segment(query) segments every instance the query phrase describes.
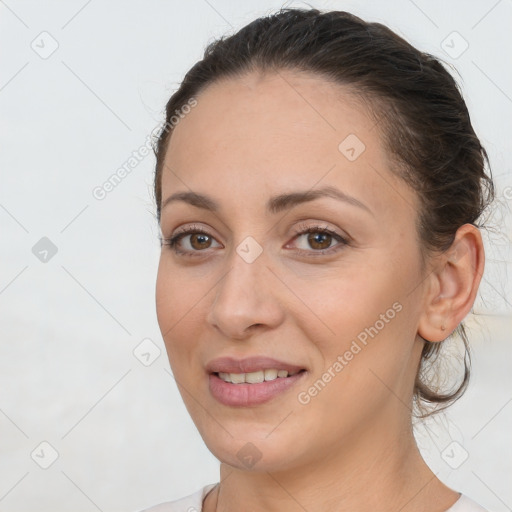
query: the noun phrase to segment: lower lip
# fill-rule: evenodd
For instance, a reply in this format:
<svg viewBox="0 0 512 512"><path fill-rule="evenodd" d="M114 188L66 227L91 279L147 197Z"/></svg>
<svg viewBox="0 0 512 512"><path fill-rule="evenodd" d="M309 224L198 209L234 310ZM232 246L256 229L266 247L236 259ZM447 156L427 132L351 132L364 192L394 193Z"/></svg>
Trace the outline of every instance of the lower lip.
<svg viewBox="0 0 512 512"><path fill-rule="evenodd" d="M249 384L236 384L225 382L217 374L209 374L209 389L214 398L221 403L228 406L247 407L262 404L269 401L292 387L306 375L307 371L302 371L292 376L284 378L279 377L271 381L265 381L261 383Z"/></svg>

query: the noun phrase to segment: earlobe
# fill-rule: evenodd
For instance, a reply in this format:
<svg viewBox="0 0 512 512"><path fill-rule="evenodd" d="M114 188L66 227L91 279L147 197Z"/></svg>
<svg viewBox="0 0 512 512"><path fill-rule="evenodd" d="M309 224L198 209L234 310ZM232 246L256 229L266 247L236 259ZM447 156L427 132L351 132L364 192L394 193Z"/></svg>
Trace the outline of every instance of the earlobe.
<svg viewBox="0 0 512 512"><path fill-rule="evenodd" d="M447 251L436 257L435 267L428 278L430 286L428 286L425 299L424 310L420 317L418 327L418 333L422 338L431 342L443 341L453 332L468 313L473 305L483 273L485 257L482 239L478 228L470 224L465 224L458 229L452 245Z"/></svg>

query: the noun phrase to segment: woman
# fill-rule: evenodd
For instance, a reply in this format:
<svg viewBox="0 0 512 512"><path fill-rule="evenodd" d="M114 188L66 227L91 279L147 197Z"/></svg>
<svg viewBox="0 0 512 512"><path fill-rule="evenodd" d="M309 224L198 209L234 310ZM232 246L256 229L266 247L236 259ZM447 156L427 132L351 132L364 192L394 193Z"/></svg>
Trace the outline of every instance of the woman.
<svg viewBox="0 0 512 512"><path fill-rule="evenodd" d="M429 415L459 398L467 385L468 364L456 390L443 390L434 384L441 377L429 369L445 339L456 331L467 341L461 322L474 304L484 266L484 251L477 221L493 197L493 182L484 169L488 157L473 130L465 104L452 77L435 58L417 50L382 24L368 23L348 13L287 9L253 22L234 35L211 44L167 104L167 119L156 145L155 197L163 241L156 289L157 313L170 364L185 405L207 446L220 461L220 484L211 484L184 499L154 507L150 511L349 511L454 512L485 510L469 498L443 484L423 461L413 436L412 417Z"/></svg>

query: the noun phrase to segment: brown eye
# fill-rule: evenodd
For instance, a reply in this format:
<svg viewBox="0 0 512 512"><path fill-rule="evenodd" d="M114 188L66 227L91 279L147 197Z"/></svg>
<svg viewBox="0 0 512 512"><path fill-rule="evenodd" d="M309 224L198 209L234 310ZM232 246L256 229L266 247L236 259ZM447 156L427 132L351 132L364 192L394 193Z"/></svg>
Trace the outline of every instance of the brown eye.
<svg viewBox="0 0 512 512"><path fill-rule="evenodd" d="M219 248L223 246L217 242L214 237L205 231L201 227L191 226L190 228L175 235L168 239L162 239L164 245L169 246L177 255L188 256L198 255L204 252L205 254L209 253L208 249Z"/></svg>
<svg viewBox="0 0 512 512"><path fill-rule="evenodd" d="M210 247L212 241L210 236L205 234L199 233L194 234L190 235L190 244L193 249L198 250L205 249Z"/></svg>
<svg viewBox="0 0 512 512"><path fill-rule="evenodd" d="M320 256L334 253L348 245L348 241L340 235L327 227L301 225L295 232L294 244L299 253L304 256Z"/></svg>
<svg viewBox="0 0 512 512"><path fill-rule="evenodd" d="M319 233L308 233L308 242L311 248L320 250L330 248L332 241L332 235L326 233L322 233L318 232Z"/></svg>

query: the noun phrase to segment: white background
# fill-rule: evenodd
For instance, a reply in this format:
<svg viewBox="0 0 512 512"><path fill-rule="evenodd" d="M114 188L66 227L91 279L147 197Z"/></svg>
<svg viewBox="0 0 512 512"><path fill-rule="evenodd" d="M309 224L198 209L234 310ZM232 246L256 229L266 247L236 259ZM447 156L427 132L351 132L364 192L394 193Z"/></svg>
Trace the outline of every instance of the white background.
<svg viewBox="0 0 512 512"><path fill-rule="evenodd" d="M0 511L135 511L156 503L185 496L218 479L218 461L209 453L183 406L169 367L155 316L154 288L159 251L152 193L154 156L148 155L103 201L93 198L92 190L106 181L144 143L149 133L163 120L163 107L187 70L200 58L205 45L217 36L238 29L256 17L284 5L276 1L191 0L187 1L1 1L0 6L0 93L1 131L0 172ZM383 22L421 49L439 56L457 68L476 131L488 150L498 186L499 205L495 214L495 230L486 241L488 264L475 311L467 320L474 356L472 385L464 398L433 425L418 428L418 442L432 469L452 488L464 492L492 511L512 510L512 444L510 433L512 424L511 349L510 237L512 100L512 36L512 4L511 0L460 1L401 0L397 1L311 1L309 5L325 9L348 10L368 20ZM144 366L132 352L147 337L162 351L150 366ZM46 263L39 260L31 250L42 237L48 237L58 250ZM469 457L455 469L446 462L446 452L460 458L461 447ZM59 456L47 470L39 466L51 463L52 449L40 442L49 442ZM52 55L40 57L53 44L59 46ZM450 57L443 49L443 40L454 48ZM466 44L470 45L460 56L452 57ZM290 2L285 5L307 7L304 3Z"/></svg>

